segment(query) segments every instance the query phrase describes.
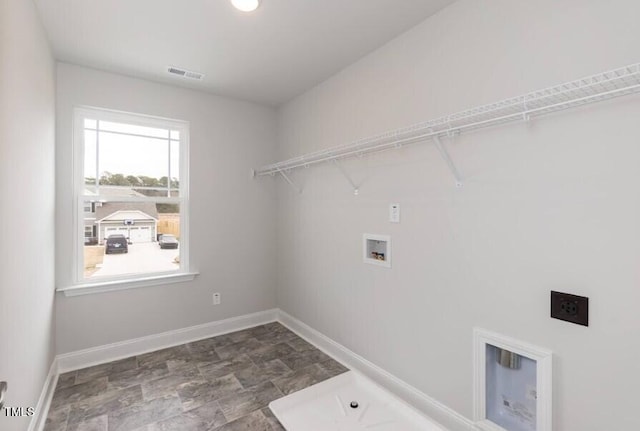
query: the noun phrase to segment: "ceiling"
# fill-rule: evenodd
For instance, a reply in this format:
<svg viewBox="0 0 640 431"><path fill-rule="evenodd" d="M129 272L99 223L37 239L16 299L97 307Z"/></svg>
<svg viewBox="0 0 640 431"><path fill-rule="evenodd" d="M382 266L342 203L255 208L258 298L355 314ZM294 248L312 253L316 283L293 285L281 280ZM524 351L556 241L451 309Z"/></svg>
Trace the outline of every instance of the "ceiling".
<svg viewBox="0 0 640 431"><path fill-rule="evenodd" d="M223 95L276 106L304 92L438 11L455 0L263 0L256 12L244 13L234 9L229 0L35 0L58 60L124 74L198 89ZM169 75L166 70L169 65L204 73L206 77L200 82L187 80Z"/></svg>

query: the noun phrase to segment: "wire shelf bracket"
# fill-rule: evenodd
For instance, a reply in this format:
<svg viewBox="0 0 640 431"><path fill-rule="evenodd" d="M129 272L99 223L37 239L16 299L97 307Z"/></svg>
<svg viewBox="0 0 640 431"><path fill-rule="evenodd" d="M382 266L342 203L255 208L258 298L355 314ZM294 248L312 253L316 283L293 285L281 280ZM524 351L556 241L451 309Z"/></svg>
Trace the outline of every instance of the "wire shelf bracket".
<svg viewBox="0 0 640 431"><path fill-rule="evenodd" d="M334 161L402 147L406 145L422 142L430 142L435 144L454 176L458 187L462 185L461 176L441 140L458 134L483 128L524 121L565 110L626 95L636 94L640 92L640 62L628 66L594 75L508 99L470 109L368 138L363 139L344 145L317 151L261 167L252 173L256 177L280 173L286 181L300 192L302 191L283 173L301 167L306 167L326 161ZM344 171L340 165L336 164L356 191L358 187Z"/></svg>
<svg viewBox="0 0 640 431"><path fill-rule="evenodd" d="M436 135L433 138L435 145L444 161L445 161L455 180L455 184L457 188L463 188L463 183L461 177L458 170L445 146L441 141L440 136Z"/></svg>
<svg viewBox="0 0 640 431"><path fill-rule="evenodd" d="M355 184L353 180L343 167L338 160L339 159L333 159L332 161L333 163L353 188L353 193L356 197L359 193L359 186Z"/></svg>
<svg viewBox="0 0 640 431"><path fill-rule="evenodd" d="M286 173L282 170L278 170L278 172L282 177L298 194L302 194L302 189L295 184Z"/></svg>

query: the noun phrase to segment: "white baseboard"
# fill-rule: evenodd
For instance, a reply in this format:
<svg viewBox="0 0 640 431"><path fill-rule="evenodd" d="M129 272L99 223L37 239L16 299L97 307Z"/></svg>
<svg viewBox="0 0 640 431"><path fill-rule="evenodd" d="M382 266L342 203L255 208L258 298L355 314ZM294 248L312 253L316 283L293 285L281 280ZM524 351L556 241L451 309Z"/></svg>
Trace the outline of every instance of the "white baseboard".
<svg viewBox="0 0 640 431"><path fill-rule="evenodd" d="M58 371L57 359L54 358L45 381L35 409L35 413L30 422L28 429L28 431L42 431L44 428L49 409L58 378Z"/></svg>
<svg viewBox="0 0 640 431"><path fill-rule="evenodd" d="M362 373L401 398L446 428L451 431L478 431L472 421L391 374L299 320L281 310L278 310L278 321L326 353L347 366Z"/></svg>
<svg viewBox="0 0 640 431"><path fill-rule="evenodd" d="M133 356L224 334L276 321L278 309L274 309L255 313L166 332L82 350L63 354L57 356L58 372L62 373L76 370Z"/></svg>

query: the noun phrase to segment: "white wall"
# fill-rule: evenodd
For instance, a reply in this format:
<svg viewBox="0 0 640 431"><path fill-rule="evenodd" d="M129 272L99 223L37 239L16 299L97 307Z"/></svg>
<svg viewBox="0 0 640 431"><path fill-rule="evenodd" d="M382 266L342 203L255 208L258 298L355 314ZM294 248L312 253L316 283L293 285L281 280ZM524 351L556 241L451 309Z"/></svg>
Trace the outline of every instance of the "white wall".
<svg viewBox="0 0 640 431"><path fill-rule="evenodd" d="M449 149L465 179L465 188L459 190L433 145L416 146L344 163L360 186L360 196L354 196L346 180L330 165L295 171L291 177L305 188L300 196L280 180L278 213L278 303L281 308L469 418L472 414L472 328L478 326L554 350L554 429L561 431L594 431L640 429L637 406L640 371L639 313L640 201L637 187L640 182L639 100L636 95L530 122L460 136ZM640 3L634 0L597 1L573 0L461 0L279 110L279 150L281 159L332 146L601 71L638 62ZM591 325L585 328L549 318L549 290L567 291L591 297ZM392 235L394 257L392 270L362 264L361 248L363 232ZM403 220L398 226L388 223L388 204L399 201Z"/></svg>
<svg viewBox="0 0 640 431"><path fill-rule="evenodd" d="M0 381L8 381L9 389L5 405L15 407L35 407L53 358L54 244L54 147L55 121L55 67L51 52L33 2L23 0L8 0L0 2L0 194L0 303ZM30 418L7 418L3 410L0 414L0 428L4 431L25 430Z"/></svg>
<svg viewBox="0 0 640 431"><path fill-rule="evenodd" d="M275 304L275 256L273 251L275 239L275 190L271 184L252 180L249 174L251 168L272 160L275 149L275 112L271 109L249 103L65 64L58 64L57 139L57 286L67 286L71 281L73 272L72 251L72 107L83 105L190 121L191 256L193 265L201 273L193 282L74 297L57 296L57 352L64 353L273 308ZM222 292L222 305L216 307L212 305L212 292Z"/></svg>

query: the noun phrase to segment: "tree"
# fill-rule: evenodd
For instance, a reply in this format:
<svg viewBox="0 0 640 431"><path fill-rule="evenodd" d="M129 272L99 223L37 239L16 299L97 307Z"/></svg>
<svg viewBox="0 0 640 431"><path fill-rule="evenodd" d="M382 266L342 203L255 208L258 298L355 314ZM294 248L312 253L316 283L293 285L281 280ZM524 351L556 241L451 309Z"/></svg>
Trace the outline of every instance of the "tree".
<svg viewBox="0 0 640 431"><path fill-rule="evenodd" d="M101 176L99 180L100 185L110 185L111 179L112 174L110 172L106 171L104 171Z"/></svg>
<svg viewBox="0 0 640 431"><path fill-rule="evenodd" d="M126 177L122 174L113 174L110 179L111 185L122 186L128 186L130 185Z"/></svg>
<svg viewBox="0 0 640 431"><path fill-rule="evenodd" d="M144 187L167 188L169 180L167 176L157 178L141 175L126 175L118 173L114 174L104 170L99 180L100 185L122 186L135 188L138 187ZM179 188L179 183L176 177L171 179L171 188ZM85 177L85 184L91 184L96 180L91 177ZM166 191L161 192L166 194Z"/></svg>
<svg viewBox="0 0 640 431"><path fill-rule="evenodd" d="M125 177L128 182L130 186L140 186L142 185L142 181L137 177L133 175L129 175Z"/></svg>
<svg viewBox="0 0 640 431"><path fill-rule="evenodd" d="M145 187L159 187L160 183L158 179L156 178L141 175L141 176L138 177L142 183L141 185Z"/></svg>
<svg viewBox="0 0 640 431"><path fill-rule="evenodd" d="M128 186L129 183L123 174L113 174L105 170L100 178L100 185L109 185L124 186Z"/></svg>

